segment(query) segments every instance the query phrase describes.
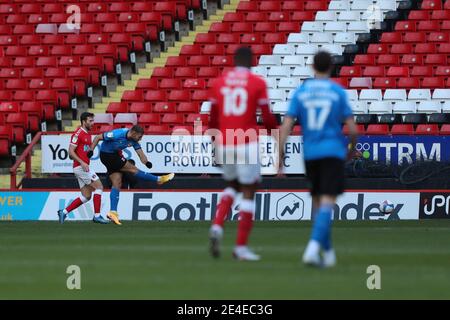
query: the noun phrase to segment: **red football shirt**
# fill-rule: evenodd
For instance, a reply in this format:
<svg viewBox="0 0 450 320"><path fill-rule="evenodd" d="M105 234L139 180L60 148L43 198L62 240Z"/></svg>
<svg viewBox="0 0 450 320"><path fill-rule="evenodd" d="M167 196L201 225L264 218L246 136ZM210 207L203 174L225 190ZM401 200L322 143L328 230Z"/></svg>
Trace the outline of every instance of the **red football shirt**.
<svg viewBox="0 0 450 320"><path fill-rule="evenodd" d="M210 128L219 129L224 139L215 142L231 145L253 142L257 140L254 134L247 134L245 138L233 137L229 132L237 132L238 129L245 131L252 129L257 133L257 112L260 108L262 115L264 124L267 129L273 129L277 127L277 123L276 119L269 109L269 103L266 83L263 79L246 68L240 67L236 67L217 79L215 81L210 93L211 108L210 121Z"/></svg>
<svg viewBox="0 0 450 320"><path fill-rule="evenodd" d="M80 126L76 131L72 134L70 142L71 145L75 146L75 152L79 158L89 165L90 164L90 160L87 155L87 151L88 151L92 141L91 136L91 135ZM81 165L80 164L80 163L74 159L73 166L75 168Z"/></svg>

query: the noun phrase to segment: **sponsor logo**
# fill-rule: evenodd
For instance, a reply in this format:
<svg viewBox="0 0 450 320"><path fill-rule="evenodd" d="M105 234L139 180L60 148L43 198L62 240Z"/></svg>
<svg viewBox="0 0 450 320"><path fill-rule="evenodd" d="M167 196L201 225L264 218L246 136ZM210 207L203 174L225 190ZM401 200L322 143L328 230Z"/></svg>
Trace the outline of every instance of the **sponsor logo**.
<svg viewBox="0 0 450 320"><path fill-rule="evenodd" d="M380 212L379 207L379 203L365 203L365 194L359 192L356 203L352 202L347 203L334 206L334 220L375 220L379 219L392 220L400 220L399 214L404 205L403 203L394 203L394 210L388 216Z"/></svg>
<svg viewBox="0 0 450 320"><path fill-rule="evenodd" d="M276 216L278 220L301 220L304 215L304 201L299 197L292 193L288 193L288 194L284 196L277 201L276 210Z"/></svg>
<svg viewBox="0 0 450 320"><path fill-rule="evenodd" d="M442 218L440 219L450 218L450 193L421 193L420 208L420 219L429 219Z"/></svg>

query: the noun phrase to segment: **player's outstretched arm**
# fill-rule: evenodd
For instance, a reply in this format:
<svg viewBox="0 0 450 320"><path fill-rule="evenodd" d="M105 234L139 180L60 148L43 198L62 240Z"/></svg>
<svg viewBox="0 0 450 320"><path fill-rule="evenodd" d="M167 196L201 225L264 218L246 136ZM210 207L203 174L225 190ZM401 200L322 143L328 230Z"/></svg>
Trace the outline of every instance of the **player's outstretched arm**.
<svg viewBox="0 0 450 320"><path fill-rule="evenodd" d="M145 154L142 149L137 149L136 152L141 162L142 163L147 166L147 168L151 169L152 167L152 163L150 162Z"/></svg>
<svg viewBox="0 0 450 320"><path fill-rule="evenodd" d="M94 150L97 145L98 145L99 141L103 140L103 134L98 134L100 135L96 135L91 145L90 146L90 150Z"/></svg>

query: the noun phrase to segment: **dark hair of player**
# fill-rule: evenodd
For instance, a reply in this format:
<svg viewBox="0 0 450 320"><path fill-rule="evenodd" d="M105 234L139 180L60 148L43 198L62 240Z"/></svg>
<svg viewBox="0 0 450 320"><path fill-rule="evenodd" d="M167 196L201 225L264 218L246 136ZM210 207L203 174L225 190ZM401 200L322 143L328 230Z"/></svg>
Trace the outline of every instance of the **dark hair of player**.
<svg viewBox="0 0 450 320"><path fill-rule="evenodd" d="M246 67L247 68L251 68L252 62L253 53L251 49L248 47L240 47L235 51L234 58L234 62L236 66Z"/></svg>
<svg viewBox="0 0 450 320"><path fill-rule="evenodd" d="M327 52L323 51L319 51L314 57L314 62L313 66L315 71L322 73L330 73L332 69L333 66L332 59L331 55Z"/></svg>
<svg viewBox="0 0 450 320"><path fill-rule="evenodd" d="M83 112L80 117L80 120L81 124L89 118L94 118L94 114L89 112Z"/></svg>
<svg viewBox="0 0 450 320"><path fill-rule="evenodd" d="M139 134L143 134L144 133L144 129L140 126L138 125L134 125L130 130L134 132Z"/></svg>

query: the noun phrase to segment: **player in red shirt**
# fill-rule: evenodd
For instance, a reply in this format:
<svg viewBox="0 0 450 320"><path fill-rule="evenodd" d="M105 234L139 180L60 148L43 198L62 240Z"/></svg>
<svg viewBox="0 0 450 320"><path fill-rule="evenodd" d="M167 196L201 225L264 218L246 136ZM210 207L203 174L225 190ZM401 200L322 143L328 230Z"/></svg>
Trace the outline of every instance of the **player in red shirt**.
<svg viewBox="0 0 450 320"><path fill-rule="evenodd" d="M223 191L210 231L210 244L211 254L215 257L220 256L220 245L223 235L223 226L231 207L238 192L243 192L243 199L239 205L240 210L237 240L233 255L237 260L257 260L261 258L250 250L247 245L248 240L252 227L255 208L254 197L258 184L261 180L259 156L257 113L260 110L266 128L270 130L277 128L277 120L270 110L266 84L265 80L250 71L253 55L251 49L243 46L235 51L234 61L236 67L215 81L210 94L211 107L209 131L215 128L217 132L213 136L216 149L215 161L223 168L223 177L229 186Z"/></svg>
<svg viewBox="0 0 450 320"><path fill-rule="evenodd" d="M97 223L105 224L109 222L100 215L101 199L103 188L102 184L98 176L89 168L90 158L93 152L89 149L92 141L91 136L89 132L92 127L94 120L94 114L87 112L83 112L80 117L81 125L71 136L69 148L69 155L73 161L73 170L79 184L81 191L81 196L76 199L66 208L58 211L59 220L62 224L67 217L68 213L90 200L93 193L94 213L93 221Z"/></svg>

